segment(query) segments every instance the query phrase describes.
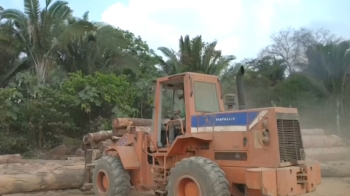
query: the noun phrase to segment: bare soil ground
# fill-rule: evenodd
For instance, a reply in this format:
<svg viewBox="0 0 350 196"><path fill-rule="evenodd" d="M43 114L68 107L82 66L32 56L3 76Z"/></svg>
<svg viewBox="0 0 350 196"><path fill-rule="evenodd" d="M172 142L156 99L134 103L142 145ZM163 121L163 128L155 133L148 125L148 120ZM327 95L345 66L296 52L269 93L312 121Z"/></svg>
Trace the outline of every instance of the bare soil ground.
<svg viewBox="0 0 350 196"><path fill-rule="evenodd" d="M317 187L317 191L312 193L307 194L304 196L349 196L350 190L350 178L324 178L322 181L321 185ZM78 190L71 190L67 191L53 191L40 193L22 194L16 194L6 195L9 196L90 196L94 195L90 192L83 193ZM142 193L133 192L131 196L153 196L153 194L147 193Z"/></svg>

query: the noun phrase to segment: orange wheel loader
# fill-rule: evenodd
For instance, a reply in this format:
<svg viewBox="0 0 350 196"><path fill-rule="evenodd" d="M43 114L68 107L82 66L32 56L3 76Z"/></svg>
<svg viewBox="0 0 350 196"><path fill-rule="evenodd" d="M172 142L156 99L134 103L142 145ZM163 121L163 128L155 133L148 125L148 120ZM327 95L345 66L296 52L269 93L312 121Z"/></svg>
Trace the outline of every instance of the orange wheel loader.
<svg viewBox="0 0 350 196"><path fill-rule="evenodd" d="M300 195L314 191L321 182L320 164L314 163L305 162L305 157L298 114L297 109L277 107L249 109L245 109L243 82L244 67L240 67L236 76L237 86L238 109L232 109L232 100L225 102L219 78L215 76L188 72L160 78L156 80L154 88L154 101L152 125L150 131L145 131L141 128L136 131L130 131L126 133L104 151L104 155L94 166L92 178L92 187L96 196L128 196L132 188L141 191L154 191L154 195L165 196L289 196ZM229 105L229 110L224 109L224 105Z"/></svg>

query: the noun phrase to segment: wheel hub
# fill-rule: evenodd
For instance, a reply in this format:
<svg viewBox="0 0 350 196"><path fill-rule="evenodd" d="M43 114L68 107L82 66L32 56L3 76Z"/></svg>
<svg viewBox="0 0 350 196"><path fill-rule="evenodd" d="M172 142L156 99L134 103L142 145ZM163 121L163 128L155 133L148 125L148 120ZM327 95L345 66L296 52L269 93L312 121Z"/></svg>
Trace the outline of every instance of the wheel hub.
<svg viewBox="0 0 350 196"><path fill-rule="evenodd" d="M200 190L197 181L191 177L183 177L178 181L177 194L179 196L200 196Z"/></svg>
<svg viewBox="0 0 350 196"><path fill-rule="evenodd" d="M104 194L108 191L109 185L109 179L107 175L104 171L99 171L97 177L97 184L99 192L102 192L100 193Z"/></svg>

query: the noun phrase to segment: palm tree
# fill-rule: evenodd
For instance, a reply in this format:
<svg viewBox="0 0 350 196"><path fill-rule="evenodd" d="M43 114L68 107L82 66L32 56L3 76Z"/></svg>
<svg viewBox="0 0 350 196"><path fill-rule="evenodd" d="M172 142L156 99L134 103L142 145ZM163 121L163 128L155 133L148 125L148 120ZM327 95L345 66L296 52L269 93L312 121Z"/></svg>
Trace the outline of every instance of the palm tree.
<svg viewBox="0 0 350 196"><path fill-rule="evenodd" d="M70 18L68 24L74 24L83 21L90 24L94 27L83 36L71 39L68 44L61 47L59 62L67 72L81 71L85 74L91 74L96 71L109 72L113 72L115 73L125 69L130 69L133 73L138 74L140 71L140 63L138 58L133 55L133 50L135 46L132 42L136 39L131 33L115 28L108 24L91 22L88 21L88 12L85 12L82 18Z"/></svg>
<svg viewBox="0 0 350 196"><path fill-rule="evenodd" d="M58 1L52 2L52 0L46 0L46 4L44 8L40 10L39 0L24 0L24 12L16 9L6 9L0 12L1 21L10 21L13 23L10 33L4 33L0 34L0 39L4 37L12 36L20 42L23 47L21 51L23 56L27 57L33 67L38 78L43 84L46 80L48 71L56 66L56 59L58 55L57 50L59 45L63 45L68 42L71 38L84 36L85 32L91 30L93 27L89 22L82 21L72 24L67 24L67 20L71 17L72 11L69 7L67 2L63 1ZM0 48L4 48L7 44L1 44Z"/></svg>
<svg viewBox="0 0 350 196"><path fill-rule="evenodd" d="M326 44L317 44L309 47L306 53L308 61L308 65L302 74L308 78L314 86L318 88L321 93L326 97L335 102L336 113L337 119L338 130L338 134L340 134L340 114L344 111L343 101L345 90L348 85L348 79L347 77L350 72L350 40L335 42L330 42Z"/></svg>
<svg viewBox="0 0 350 196"><path fill-rule="evenodd" d="M13 33L12 32L13 22L11 21L8 21L0 23L0 63L0 86L4 86L12 76L22 69L28 68L28 62L26 57L20 56L23 46L19 40L15 38Z"/></svg>
<svg viewBox="0 0 350 196"><path fill-rule="evenodd" d="M161 70L167 75L173 75L179 73L185 72L186 70L186 66L179 61L179 58L177 53L172 49L164 47L159 47L158 50L160 50L167 59L165 62L161 57L158 57L158 58L160 62Z"/></svg>
<svg viewBox="0 0 350 196"><path fill-rule="evenodd" d="M187 34L184 39L181 35L179 42L179 51L177 52L169 48L163 47L159 47L158 50L160 50L167 59L166 61L160 59L162 70L169 75L179 73L186 71L196 72L201 73L215 75L221 75L225 69L229 67L230 63L236 58L232 55L223 56L220 50L216 50L217 40L210 43L204 43L201 36L197 36L191 40Z"/></svg>

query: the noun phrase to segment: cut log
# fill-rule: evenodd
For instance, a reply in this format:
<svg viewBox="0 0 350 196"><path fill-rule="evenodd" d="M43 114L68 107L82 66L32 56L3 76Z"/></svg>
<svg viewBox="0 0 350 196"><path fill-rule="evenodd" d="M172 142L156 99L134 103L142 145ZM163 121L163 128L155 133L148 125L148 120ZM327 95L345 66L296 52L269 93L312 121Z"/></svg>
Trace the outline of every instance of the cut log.
<svg viewBox="0 0 350 196"><path fill-rule="evenodd" d="M102 151L98 150L100 149L96 149L92 151L92 160L97 160L101 158L103 154Z"/></svg>
<svg viewBox="0 0 350 196"><path fill-rule="evenodd" d="M83 144L89 144L88 136L86 134L84 137L83 135L83 141L82 139Z"/></svg>
<svg viewBox="0 0 350 196"><path fill-rule="evenodd" d="M0 164L14 163L18 163L22 162L22 158L20 154L9 154L5 155L0 155Z"/></svg>
<svg viewBox="0 0 350 196"><path fill-rule="evenodd" d="M303 136L306 135L323 135L325 134L323 129L301 129L301 133Z"/></svg>
<svg viewBox="0 0 350 196"><path fill-rule="evenodd" d="M113 144L113 141L110 139L109 139L105 141L101 141L99 144L99 150L102 152L106 149L111 145Z"/></svg>
<svg viewBox="0 0 350 196"><path fill-rule="evenodd" d="M143 131L149 133L151 133L151 126L137 126L135 127L129 127L127 131L131 133L133 133Z"/></svg>
<svg viewBox="0 0 350 196"><path fill-rule="evenodd" d="M335 147L331 148L311 148L305 149L305 153L307 158L319 161L338 161L350 159L350 150L346 147Z"/></svg>
<svg viewBox="0 0 350 196"><path fill-rule="evenodd" d="M322 177L350 177L350 160L346 160L348 161L332 161L328 162L320 163L321 167L321 173Z"/></svg>
<svg viewBox="0 0 350 196"><path fill-rule="evenodd" d="M85 157L67 157L67 160L82 161L85 161Z"/></svg>
<svg viewBox="0 0 350 196"><path fill-rule="evenodd" d="M0 165L0 176L3 174L18 174L35 172L40 171L49 171L54 170L57 168L68 166L84 165L86 161L78 160L39 160L27 159L23 159L23 163L19 163L5 164Z"/></svg>
<svg viewBox="0 0 350 196"><path fill-rule="evenodd" d="M304 148L321 148L340 147L345 146L345 144L342 140L342 139L335 135L304 135L302 136Z"/></svg>
<svg viewBox="0 0 350 196"><path fill-rule="evenodd" d="M307 161L311 163L312 162L319 163L321 167L321 176L324 177L350 177L350 160L338 161L333 161L321 162L313 160L307 158Z"/></svg>
<svg viewBox="0 0 350 196"><path fill-rule="evenodd" d="M21 193L25 193L37 191L62 190L69 189L77 189L81 187L84 183L84 172L85 166L83 161L75 161L69 160L67 161L32 161L31 163L19 164L21 163L11 164L7 164L1 165L0 170L0 195L6 194Z"/></svg>
<svg viewBox="0 0 350 196"><path fill-rule="evenodd" d="M151 126L152 124L152 119L148 119L134 118L115 118L112 123L112 127L114 131L115 130L119 128L126 128L130 126Z"/></svg>
<svg viewBox="0 0 350 196"><path fill-rule="evenodd" d="M119 137L123 136L126 133L133 133L137 132L142 131L149 133L151 132L151 127L149 126L138 126L134 127L133 126L129 127L125 129L121 129L117 128L118 129L113 130L113 135Z"/></svg>
<svg viewBox="0 0 350 196"><path fill-rule="evenodd" d="M117 128L113 129L113 136L117 136L121 137L122 136L126 133L127 133L127 129L125 128Z"/></svg>
<svg viewBox="0 0 350 196"><path fill-rule="evenodd" d="M57 169L50 171L42 171L34 173L22 174L6 174L0 176L0 195L4 194L23 193L38 191L58 190L73 189L77 189L83 186L84 182L84 165L78 165L76 166L67 166Z"/></svg>
<svg viewBox="0 0 350 196"><path fill-rule="evenodd" d="M105 140L110 139L113 135L112 130L108 131L101 131L93 133L91 133L87 134L87 138L88 142L92 143L93 142L98 143Z"/></svg>

